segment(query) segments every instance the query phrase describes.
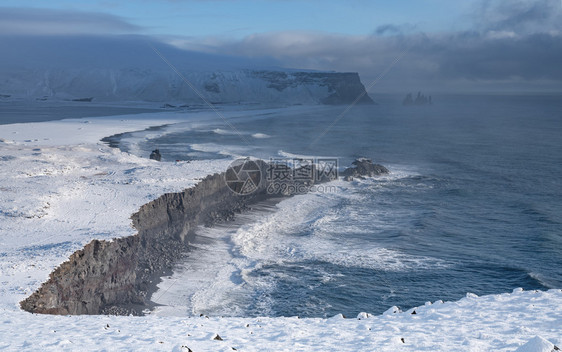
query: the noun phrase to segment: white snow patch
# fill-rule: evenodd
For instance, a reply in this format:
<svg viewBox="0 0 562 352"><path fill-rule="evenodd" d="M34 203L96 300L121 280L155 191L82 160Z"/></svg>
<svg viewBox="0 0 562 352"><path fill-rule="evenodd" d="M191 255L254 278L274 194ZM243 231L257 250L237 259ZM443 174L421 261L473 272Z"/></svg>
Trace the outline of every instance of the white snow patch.
<svg viewBox="0 0 562 352"><path fill-rule="evenodd" d="M256 133L251 135L253 136L251 137L258 139L263 139L270 138L271 136L267 134L261 133Z"/></svg>

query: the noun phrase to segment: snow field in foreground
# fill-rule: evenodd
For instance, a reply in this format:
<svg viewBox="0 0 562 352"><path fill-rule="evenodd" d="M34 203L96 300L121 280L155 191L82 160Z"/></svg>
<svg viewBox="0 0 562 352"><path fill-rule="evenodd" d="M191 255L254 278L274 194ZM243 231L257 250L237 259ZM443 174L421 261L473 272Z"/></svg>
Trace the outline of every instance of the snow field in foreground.
<svg viewBox="0 0 562 352"><path fill-rule="evenodd" d="M328 319L268 318L240 318L200 317L178 318L149 316L143 317L101 316L57 316L35 315L10 309L0 311L0 349L13 350L35 350L180 351L230 351L236 350L245 351L494 351L514 351L521 347L521 351L550 352L547 347L562 344L561 334L562 318L559 310L562 305L562 290L536 291L516 290L512 293L477 297L471 294L457 302L435 303L426 305L407 312L393 313L393 308L381 316L370 316L362 313L356 318L348 319L338 316ZM529 342L529 348L520 346ZM218 334L222 340L215 339Z"/></svg>

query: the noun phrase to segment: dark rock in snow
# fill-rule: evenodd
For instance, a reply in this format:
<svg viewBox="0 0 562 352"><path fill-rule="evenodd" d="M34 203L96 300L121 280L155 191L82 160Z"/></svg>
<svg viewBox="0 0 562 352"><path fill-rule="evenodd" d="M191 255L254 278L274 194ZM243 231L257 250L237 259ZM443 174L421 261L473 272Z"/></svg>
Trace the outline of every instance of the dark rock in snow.
<svg viewBox="0 0 562 352"><path fill-rule="evenodd" d="M152 151L149 157L150 159L158 161L161 161L161 155L159 151L159 149L156 149Z"/></svg>

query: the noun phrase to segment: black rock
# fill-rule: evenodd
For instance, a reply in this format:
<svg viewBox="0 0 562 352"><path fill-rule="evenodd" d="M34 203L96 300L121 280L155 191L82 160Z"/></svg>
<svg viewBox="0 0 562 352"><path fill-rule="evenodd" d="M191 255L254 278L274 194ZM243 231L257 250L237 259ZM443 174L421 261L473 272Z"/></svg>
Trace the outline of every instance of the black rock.
<svg viewBox="0 0 562 352"><path fill-rule="evenodd" d="M161 155L159 151L159 149L156 149L152 151L149 157L150 159L158 161L161 161Z"/></svg>
<svg viewBox="0 0 562 352"><path fill-rule="evenodd" d="M344 178L344 180L351 180L355 177L360 178L378 176L384 174L388 174L389 170L385 167L379 164L373 164L371 159L364 158L359 158L352 163L355 167L350 167L343 171L342 175Z"/></svg>

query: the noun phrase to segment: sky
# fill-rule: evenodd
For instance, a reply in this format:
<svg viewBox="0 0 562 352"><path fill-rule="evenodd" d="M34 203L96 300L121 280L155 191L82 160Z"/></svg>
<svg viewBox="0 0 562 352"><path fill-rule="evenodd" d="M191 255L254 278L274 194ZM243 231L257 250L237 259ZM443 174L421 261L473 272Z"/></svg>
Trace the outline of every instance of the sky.
<svg viewBox="0 0 562 352"><path fill-rule="evenodd" d="M61 0L43 1L21 0L3 0L0 6L0 36L43 36L88 35L109 36L130 35L147 36L184 49L252 58L269 58L279 66L295 68L359 72L365 85L372 91L400 90L409 85L414 90L426 87L433 90L533 90L562 91L562 0L328 0L165 0L79 1Z"/></svg>
<svg viewBox="0 0 562 352"><path fill-rule="evenodd" d="M357 35L366 35L374 32L377 27L391 23L414 25L429 31L446 30L457 28L465 21L464 14L470 7L471 1L467 0L346 0L305 0L301 1L293 0L155 0L88 1L56 0L50 1L2 0L3 7L38 9L47 9L111 14L143 29L146 34L202 37L209 36L222 36L230 38L238 38L257 33L280 31L311 31Z"/></svg>

